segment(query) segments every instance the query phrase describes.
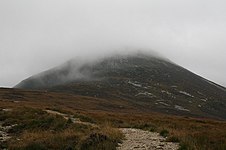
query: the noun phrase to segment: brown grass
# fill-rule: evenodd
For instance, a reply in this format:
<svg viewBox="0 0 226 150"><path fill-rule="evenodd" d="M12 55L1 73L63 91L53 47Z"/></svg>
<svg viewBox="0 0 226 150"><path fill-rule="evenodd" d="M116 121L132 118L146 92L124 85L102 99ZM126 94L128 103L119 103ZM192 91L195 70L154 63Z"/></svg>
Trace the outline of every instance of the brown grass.
<svg viewBox="0 0 226 150"><path fill-rule="evenodd" d="M6 146L9 149L19 149L23 150L30 149L48 149L52 150L59 149L105 149L110 149L114 150L116 147L118 142L120 142L122 135L119 130L112 127L106 124L102 124L100 127L96 126L82 124L78 123L74 123L70 122L61 116L46 113L45 111L40 109L28 107L21 107L19 108L15 108L11 111L8 112L0 111L0 119L3 123L3 126L6 125L18 124L9 131L13 138L9 140ZM5 147L0 147L1 148Z"/></svg>
<svg viewBox="0 0 226 150"><path fill-rule="evenodd" d="M188 149L193 149L202 150L204 149L209 150L213 150L217 149L222 150L226 149L226 121L219 121L207 119L198 119L183 117L173 116L169 116L157 114L139 114L135 115L119 114L107 114L101 113L103 114L97 113L92 116L101 122L107 120L117 127L129 127L138 128L151 131L156 131L160 132L164 129L169 131L169 135L168 139L179 141L183 147L185 147Z"/></svg>
<svg viewBox="0 0 226 150"><path fill-rule="evenodd" d="M88 118L100 126L100 128L92 128L88 126L84 127L84 125L73 125L65 126L57 131L52 131L52 128L45 128L28 129L24 130L22 127L21 132L15 133L14 138L7 145L12 149L20 148L25 149L34 146L41 146L41 148L56 149L70 147L84 149L100 148L113 149L115 148L117 144L123 137L121 133L116 129L119 127L130 127L153 131L161 132L163 130L169 131L168 140L171 141L179 141L182 149L209 150L226 150L226 121L203 118L196 118L168 115L163 114L152 112L154 113L147 113L141 112L133 106L121 100L114 101L81 96L69 95L57 93L42 92L36 91L26 91L6 89L2 89L0 92L0 108L11 108L19 114L24 114L19 112L25 108L38 110L51 109L72 114L76 116L83 116L83 118ZM16 100L15 95L21 95ZM16 118L8 116L11 120ZM58 118L56 123L62 120Z"/></svg>

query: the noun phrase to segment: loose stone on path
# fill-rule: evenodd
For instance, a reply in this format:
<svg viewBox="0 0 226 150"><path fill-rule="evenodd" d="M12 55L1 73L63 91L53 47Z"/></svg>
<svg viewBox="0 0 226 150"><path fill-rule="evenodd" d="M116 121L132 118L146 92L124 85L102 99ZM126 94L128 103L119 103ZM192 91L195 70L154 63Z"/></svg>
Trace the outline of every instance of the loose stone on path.
<svg viewBox="0 0 226 150"><path fill-rule="evenodd" d="M179 149L179 145L178 143L166 142L166 138L163 137L158 134L160 133L145 131L139 129L127 128L122 128L120 129L125 136L125 138L122 142L117 149L118 150L177 150Z"/></svg>

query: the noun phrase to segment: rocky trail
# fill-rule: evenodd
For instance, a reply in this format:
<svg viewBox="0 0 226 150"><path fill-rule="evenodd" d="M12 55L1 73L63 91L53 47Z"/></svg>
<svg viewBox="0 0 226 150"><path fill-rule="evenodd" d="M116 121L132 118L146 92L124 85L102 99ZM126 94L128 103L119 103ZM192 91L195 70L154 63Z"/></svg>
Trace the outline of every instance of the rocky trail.
<svg viewBox="0 0 226 150"><path fill-rule="evenodd" d="M4 126L3 128L2 123L1 121L0 124L0 142L4 142L11 138L11 136L7 133L10 128L12 128L12 126Z"/></svg>
<svg viewBox="0 0 226 150"><path fill-rule="evenodd" d="M55 115L59 115L66 119L66 120L71 119L72 122L75 123L87 125L94 127L99 127L97 125L89 122L85 122L80 120L80 119L75 117L72 115L67 114L52 110L45 110L47 113Z"/></svg>
<svg viewBox="0 0 226 150"><path fill-rule="evenodd" d="M10 129L11 129L15 126L16 126L16 124L14 125L9 125L7 126L3 125L3 122L0 122L0 150L7 150L6 147L6 145L7 141L11 139L12 138L11 134L8 133Z"/></svg>
<svg viewBox="0 0 226 150"><path fill-rule="evenodd" d="M125 138L122 142L117 149L118 150L175 150L179 149L179 145L178 143L166 142L166 138L163 137L158 134L160 133L145 131L139 129L127 128L122 128L120 129L125 136Z"/></svg>
<svg viewBox="0 0 226 150"><path fill-rule="evenodd" d="M166 142L166 138L163 137L158 134L160 133L155 132L151 132L138 129L130 128L120 128L119 130L125 135L125 139L119 145L117 148L117 150L175 150L179 149L179 145L178 143ZM69 118L71 119L73 123L77 123L81 124L88 125L95 127L98 127L98 125L92 123L86 122L81 121L79 118L76 118L72 115L62 113L57 111L51 110L44 110L48 113L55 115L59 115L63 117L68 120Z"/></svg>
<svg viewBox="0 0 226 150"><path fill-rule="evenodd" d="M179 149L179 145L178 143L166 142L166 138L163 137L158 134L160 133L155 132L151 132L138 129L130 128L120 128L119 130L125 135L125 139L119 145L117 148L117 150L175 150ZM56 111L50 110L44 110L47 112L51 114L60 115L64 117L66 119L71 119L73 123L78 123L98 127L97 125L87 122L80 121L80 119L78 118L74 118L73 115L64 114Z"/></svg>
<svg viewBox="0 0 226 150"><path fill-rule="evenodd" d="M5 142L11 138L11 137L8 133L9 130L15 126L16 126L16 124L14 125L3 126L3 122L0 122L0 144L4 142ZM12 109L3 109L0 111L12 111Z"/></svg>
<svg viewBox="0 0 226 150"><path fill-rule="evenodd" d="M125 136L123 140L121 144L120 142L116 150L175 150L179 149L179 145L178 143L166 142L166 138L163 137L158 134L160 133L155 132L143 131L145 130L130 128L121 128L119 129ZM69 118L74 123L76 123L93 126L94 127L98 127L98 125L88 122L81 121L79 118L76 118L72 115L62 113L57 111L51 110L43 110L50 114L57 115L59 115L63 117L68 120ZM0 143L5 142L11 138L11 136L7 133L9 129L13 127L15 125L9 126L5 126L3 127L1 121L0 124Z"/></svg>

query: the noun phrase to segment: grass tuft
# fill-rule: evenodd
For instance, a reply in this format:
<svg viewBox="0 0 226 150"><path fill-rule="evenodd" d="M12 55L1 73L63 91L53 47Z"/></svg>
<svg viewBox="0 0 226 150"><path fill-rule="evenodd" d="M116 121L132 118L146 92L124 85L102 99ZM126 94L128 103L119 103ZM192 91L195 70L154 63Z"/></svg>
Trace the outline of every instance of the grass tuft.
<svg viewBox="0 0 226 150"><path fill-rule="evenodd" d="M166 137L169 135L169 131L165 129L163 129L160 133L161 136Z"/></svg>

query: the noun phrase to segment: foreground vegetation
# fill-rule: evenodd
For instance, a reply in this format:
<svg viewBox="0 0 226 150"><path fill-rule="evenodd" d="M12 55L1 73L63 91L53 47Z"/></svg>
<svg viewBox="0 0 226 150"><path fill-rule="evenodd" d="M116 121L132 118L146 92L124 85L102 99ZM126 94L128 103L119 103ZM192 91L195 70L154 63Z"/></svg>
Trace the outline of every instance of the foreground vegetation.
<svg viewBox="0 0 226 150"><path fill-rule="evenodd" d="M197 119L186 117L169 116L156 114L144 115L146 114L138 115L129 115L125 114L121 115L109 114L107 115L103 113L102 115L98 114L95 114L94 117L97 117L97 120L102 121L107 120L111 122L116 127L128 127L137 128L150 131L154 131L159 132L161 136L167 137L167 140L171 142L179 142L180 144L181 150L226 150L226 122L221 121L217 121L205 119ZM100 119L104 117L106 119Z"/></svg>
<svg viewBox="0 0 226 150"><path fill-rule="evenodd" d="M145 130L159 132L162 136L167 137L168 141L176 142L180 143L181 150L226 150L226 122L213 119L187 117L168 115L156 113L148 113L142 112L131 107L125 107L118 109L117 104L113 105L112 101L108 103L104 100L95 98L66 95L62 95L58 93L49 93L29 91L24 91L0 90L0 123L3 123L2 126L15 125L9 131L11 138L9 141L0 143L2 149L6 147L9 149L19 149L23 150L30 149L69 149L116 149L117 145L123 138L123 136L117 128L128 127L137 128ZM48 114L45 110L47 109L54 110L62 113L69 114L85 122L96 125L97 126L75 123L70 119L66 119L59 115ZM118 100L119 105L124 105L122 101L120 104ZM8 108L8 111L2 110Z"/></svg>
<svg viewBox="0 0 226 150"><path fill-rule="evenodd" d="M52 115L40 109L37 109L24 107L22 108L6 112L1 110L0 115L0 121L4 122L1 126L15 125L8 131L13 137L8 142L2 143L0 149L7 148L12 149L31 150L67 149L65 150L82 149L86 150L89 149L115 149L118 143L123 138L122 134L118 130L113 128L108 125L103 124L99 127L95 127L87 125L73 123L70 119L66 120L66 119L59 115Z"/></svg>

